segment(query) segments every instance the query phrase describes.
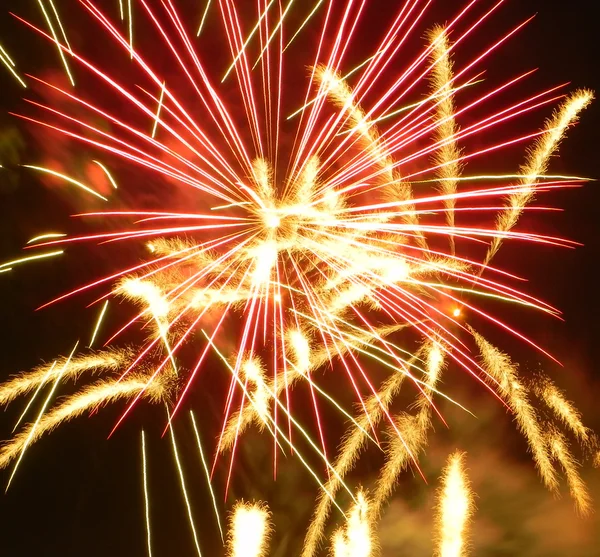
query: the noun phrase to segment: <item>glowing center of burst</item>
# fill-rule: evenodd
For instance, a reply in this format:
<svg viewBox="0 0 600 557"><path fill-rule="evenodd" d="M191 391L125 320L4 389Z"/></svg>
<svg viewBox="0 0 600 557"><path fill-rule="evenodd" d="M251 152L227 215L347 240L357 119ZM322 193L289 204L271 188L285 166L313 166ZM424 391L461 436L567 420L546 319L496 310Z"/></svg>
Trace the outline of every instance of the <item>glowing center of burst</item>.
<svg viewBox="0 0 600 557"><path fill-rule="evenodd" d="M269 228L273 229L279 227L281 223L281 217L274 213L269 212L267 213L266 213L264 218L265 222L265 225Z"/></svg>

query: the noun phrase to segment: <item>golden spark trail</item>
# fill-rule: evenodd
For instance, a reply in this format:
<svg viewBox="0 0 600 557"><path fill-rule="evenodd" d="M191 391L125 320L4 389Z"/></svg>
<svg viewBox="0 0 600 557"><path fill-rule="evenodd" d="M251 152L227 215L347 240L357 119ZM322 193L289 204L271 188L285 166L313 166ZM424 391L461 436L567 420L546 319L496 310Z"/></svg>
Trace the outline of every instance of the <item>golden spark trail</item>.
<svg viewBox="0 0 600 557"><path fill-rule="evenodd" d="M147 377L132 377L121 381L109 380L103 380L86 387L74 395L67 398L60 404L45 415L40 414L39 421L28 426L0 449L0 468L4 468L29 446L37 441L45 434L50 432L66 421L70 421L87 411L93 411L108 403L121 399L130 399L141 394L153 401L159 401L163 394L163 388L156 383L148 385Z"/></svg>
<svg viewBox="0 0 600 557"><path fill-rule="evenodd" d="M39 427L45 412L59 384L63 374L68 367L70 361L78 347L79 341L77 341L68 358L57 375L53 385L41 409L35 422L30 426L29 431L25 430L25 432L18 435L9 443L0 448L0 469L6 468L10 461L18 455L18 459L7 483L6 492L8 490L20 463L28 446L35 441L34 435L37 433L39 437Z"/></svg>
<svg viewBox="0 0 600 557"><path fill-rule="evenodd" d="M426 377L425 386L421 391L416 403L417 415L411 415L405 412L396 418L395 428L396 434L392 433L389 447L386 453L386 461L380 473L373 496L371 511L373 520L377 519L381 514L383 506L391 495L401 473L412 461L416 463L417 455L427 443L428 432L431 427L431 412L433 404L431 397L435 391L445 364L445 353L438 341L429 340L423 348L426 364L425 369Z"/></svg>
<svg viewBox="0 0 600 557"><path fill-rule="evenodd" d="M68 234L58 233L47 233L35 237L31 239L27 242L27 245L43 240L50 239L66 237L67 235Z"/></svg>
<svg viewBox="0 0 600 557"><path fill-rule="evenodd" d="M109 171L106 167L106 166L96 160L91 161L93 162L101 168L109 180L111 184L114 189L118 189L117 185L114 179Z"/></svg>
<svg viewBox="0 0 600 557"><path fill-rule="evenodd" d="M66 46L69 51L71 51L71 47L68 40L65 30L63 26L57 9L55 5L53 0L48 0L49 2L60 30L62 36Z"/></svg>
<svg viewBox="0 0 600 557"><path fill-rule="evenodd" d="M192 532L196 550L199 557L202 557L196 529L191 506L185 483L185 479L183 469L181 465L172 423L170 423L168 427L172 444L173 452L179 476L182 492L186 506L190 527ZM170 422L170 415L169 420Z"/></svg>
<svg viewBox="0 0 600 557"><path fill-rule="evenodd" d="M372 543L371 524L369 520L369 514L368 501L363 492L357 493L357 501L350 511L348 517L345 527L337 531L333 537L333 553L334 557L370 557L372 554Z"/></svg>
<svg viewBox="0 0 600 557"><path fill-rule="evenodd" d="M160 115L163 103L164 96L165 90L165 82L163 81L159 100L155 119L151 135L152 138L155 138L158 125L160 119Z"/></svg>
<svg viewBox="0 0 600 557"><path fill-rule="evenodd" d="M211 480L210 473L203 449L195 419L193 412L190 410L190 415L192 423L203 468L206 477L207 483L212 501L215 516L222 540L224 541L224 535L217 503Z"/></svg>
<svg viewBox="0 0 600 557"><path fill-rule="evenodd" d="M148 557L152 557L151 542L150 512L150 506L147 481L147 463L145 437L144 430L142 430L141 433L142 463L143 488L144 496L145 517L147 540Z"/></svg>
<svg viewBox="0 0 600 557"><path fill-rule="evenodd" d="M434 139L440 146L435 156L436 173L440 183L440 193L447 196L451 196L457 192L457 183L454 178L461 175L460 154L455 137L458 131L454 116L455 111L452 85L453 79L453 65L450 55L450 45L446 30L440 26L436 26L431 31L428 38L433 47L430 60L434 63L430 80L433 94L442 94L443 98L438 102L436 120L438 124L435 130ZM455 201L454 197L447 197L444 202L446 209L446 220L449 227L454 229L454 209ZM455 253L454 236L450 233L449 237L451 254Z"/></svg>
<svg viewBox="0 0 600 557"><path fill-rule="evenodd" d="M129 363L134 355L128 349L112 349L70 358L66 357L58 359L50 365L45 364L34 368L31 372L22 373L10 380L0 385L0 406L5 406L19 396L24 395L56 379L59 375L64 379L76 381L84 371L103 371L108 372L115 371ZM60 371L56 370L56 365Z"/></svg>
<svg viewBox="0 0 600 557"><path fill-rule="evenodd" d="M590 90L580 89L571 94L555 112L553 116L547 121L544 132L530 149L526 162L521 168L522 174L529 178L521 178L520 183L525 187L525 191L508 196L507 203L507 209L499 215L496 225L496 230L500 232L508 232L516 225L524 207L534 198L537 178L546 171L551 157L557 150L569 126L576 122L579 114L583 110L590 104L594 97ZM483 265L487 265L497 252L502 242L502 235L493 239L485 258Z"/></svg>
<svg viewBox="0 0 600 557"><path fill-rule="evenodd" d="M68 64L63 52L62 45L58 38L50 17L45 8L42 0L37 0L39 6L48 25L64 67L72 86L75 87L75 82L72 75ZM57 16L57 20L61 29L62 29L62 25L58 17L58 13L54 10Z"/></svg>
<svg viewBox="0 0 600 557"><path fill-rule="evenodd" d="M109 200L94 190L85 185L78 181L70 177L58 172L51 169L36 166L32 165L21 165L26 168L30 168L62 179L88 192L104 201L108 201Z"/></svg>
<svg viewBox="0 0 600 557"><path fill-rule="evenodd" d="M102 308L98 318L91 337L90 342L88 346L90 349L93 345L95 340L98 333L104 317L110 300L106 300Z"/></svg>
<svg viewBox="0 0 600 557"><path fill-rule="evenodd" d="M565 426L569 428L583 445L587 445L591 439L591 431L583 424L580 413L571 402L566 399L564 395L549 379L545 378L538 382L534 383L534 391L553 412Z"/></svg>
<svg viewBox="0 0 600 557"><path fill-rule="evenodd" d="M435 555L439 557L465 557L467 553L466 534L468 523L473 513L473 496L464 467L465 453L457 452L449 457L448 462L443 474L443 481L437 513L438 531L438 539Z"/></svg>
<svg viewBox="0 0 600 557"><path fill-rule="evenodd" d="M558 491L558 482L555 469L550 459L547 439L542 430L536 413L528 398L525 388L519 380L516 367L507 355L501 352L479 334L470 328L471 333L479 349L485 371L494 382L493 386L497 389L509 405L514 414L520 429L526 438L532 453L535 464L545 485L552 491Z"/></svg>
<svg viewBox="0 0 600 557"><path fill-rule="evenodd" d="M196 36L199 37L202 31L206 18L208 14L211 3L211 0L207 0L207 3L202 16Z"/></svg>
<svg viewBox="0 0 600 557"><path fill-rule="evenodd" d="M578 470L579 465L572 455L569 450L564 436L555 430L551 430L549 438L549 444L552 455L562 466L566 476L572 498L574 499L577 510L582 516L586 516L590 514L592 510L592 502L591 497L585 484L580 477Z"/></svg>
<svg viewBox="0 0 600 557"><path fill-rule="evenodd" d="M331 476L325 486L331 497L322 492L319 495L316 508L305 538L302 557L311 557L316 554L331 508L331 500L340 488L342 484L338 477L343 479L353 467L367 440L366 430L371 427L376 427L387 414L389 406L400 390L406 375L399 372L392 374L385 382L377 394L369 397L365 404L366 412L358 417L357 421L358 427L351 427L344 436L338 456L332 466L337 471L337 476ZM407 363L407 367L411 366L417 359L424 349L423 348Z"/></svg>
<svg viewBox="0 0 600 557"><path fill-rule="evenodd" d="M130 57L133 61L134 52L133 43L133 23L132 4L132 0L127 0L128 14L128 23L129 41Z"/></svg>
<svg viewBox="0 0 600 557"><path fill-rule="evenodd" d="M32 261L54 257L62 254L65 252L62 250L59 250L51 252L30 256L28 256L0 264L0 270L5 267L9 267L12 269L11 265L16 265Z"/></svg>
<svg viewBox="0 0 600 557"><path fill-rule="evenodd" d="M37 398L37 397L41 390L49 380L49 376L50 377L56 365L56 361L55 360L48 370L46 374L39 383L39 384L29 401L24 410L19 417L14 426L11 433L13 433L23 420L29 409Z"/></svg>
<svg viewBox="0 0 600 557"><path fill-rule="evenodd" d="M247 504L242 502L236 504L230 521L228 551L228 557L266 557L266 553L270 531L270 518L268 510L264 505L256 504Z"/></svg>
<svg viewBox="0 0 600 557"><path fill-rule="evenodd" d="M7 51L0 44L0 60L6 67L9 71L25 89L27 87L26 83L23 80L18 74L15 69L16 65L9 55Z"/></svg>

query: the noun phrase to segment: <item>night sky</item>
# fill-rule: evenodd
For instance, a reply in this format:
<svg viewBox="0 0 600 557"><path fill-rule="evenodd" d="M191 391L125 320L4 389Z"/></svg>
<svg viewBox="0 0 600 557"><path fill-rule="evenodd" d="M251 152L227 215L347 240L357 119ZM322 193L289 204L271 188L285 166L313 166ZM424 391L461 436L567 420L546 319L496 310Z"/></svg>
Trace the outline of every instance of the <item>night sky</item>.
<svg viewBox="0 0 600 557"><path fill-rule="evenodd" d="M0 557L113 557L146 555L141 474L140 428L148 432L154 553L157 557L186 557L196 555L167 437L161 438L165 416L161 407L142 403L108 441L107 437L124 406L117 404L63 426L29 450L8 492L0 495ZM431 499L444 458L454 446L468 451L478 508L473 555L500 557L506 555L588 557L600 555L599 518L577 519L566 495L559 502L540 487L523 443L500 404L477 384L451 383L457 372L444 385L479 416L469 426L454 408L448 407L449 431L439 422L424 467L429 486L410 473L381 525L383 555L429 555ZM574 399L589 425L600 430L598 352L600 337L597 263L600 259L598 183L544 195L543 203L564 211L527 214L518 225L583 243L575 250L519 244L503 246L495 264L528 278L527 290L562 310L564 321L505 307L497 312L553 353L562 367L496 330L490 337L512 355L526 373L543 369ZM35 309L56 295L110 271L115 260L138 257L136 246L100 249L76 248L54 261L22 267L0 277L0 380L69 352L77 338L87 339L98 311L85 307L93 298L70 300L39 312ZM600 92L597 20L594 0L507 0L489 26L472 41L480 47L533 13L537 17L484 65L491 77L499 73L499 79L533 68L540 68L518 96L570 81L569 90L585 86ZM21 99L24 92L1 65L0 165L0 263L18 256L28 239L49 229L63 229L70 215L82 209L84 197L70 198L18 165L60 160L85 173L84 160L91 151L44 133L8 113L32 113ZM293 459L282 460L276 483L271 478L272 441L252 430L242 440L226 510L238 498L266 500L272 509L277 527L270 557L296 556L318 492L313 480ZM4 0L0 9L0 42L13 56L21 73L41 74L59 67L55 53L8 13L14 12L42 26L37 4L31 0ZM569 133L550 169L552 173L600 177L600 100L596 102ZM184 413L176 430L204 555L221 556L218 534L188 418ZM196 407L204 438L211 441L218 433L222 408L222 395L216 401L209 390L226 386L213 364L202 384L194 385L186 410ZM74 0L59 1L75 47L88 49L127 77L129 60L115 57L95 26L80 27ZM383 9L368 9L356 49L356 61L365 57L400 2L393 0L371 0ZM228 62L218 47L224 43L214 10L198 50L219 69ZM446 22L464 3L457 0L436 0L426 22ZM382 463L370 453L352 476L354 483L369 483ZM0 415L0 439L7 439L24 403L19 399ZM512 125L512 136L540 126L551 111L548 107ZM344 424L337 414L325 412L330 446L335 447ZM518 167L524 150L516 149L490 163L504 169ZM114 304L104 326L115 329L131 308ZM136 183L135 171L121 163L116 166L121 184ZM215 474L215 488L222 494L229 462L226 458ZM185 0L183 11L196 18L205 3ZM585 471L596 499L600 499L597 471ZM307 64L301 48L291 49L289 64ZM157 188L148 184L147 204L157 203ZM142 24L134 31L149 53ZM39 100L40 90L34 87L23 96ZM417 48L427 26L421 26L415 36ZM560 545L568 530L572 546ZM0 482L4 487L10 472L2 471ZM308 400L306 393L300 393L298 407ZM79 231L86 225L69 222ZM335 379L324 383L335 389Z"/></svg>

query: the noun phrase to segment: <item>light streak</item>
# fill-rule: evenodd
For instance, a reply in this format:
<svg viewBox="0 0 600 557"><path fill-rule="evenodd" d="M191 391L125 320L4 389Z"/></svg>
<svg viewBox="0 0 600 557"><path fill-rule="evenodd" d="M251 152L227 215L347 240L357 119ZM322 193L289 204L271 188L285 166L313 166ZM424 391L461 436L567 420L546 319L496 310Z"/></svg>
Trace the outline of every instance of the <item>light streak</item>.
<svg viewBox="0 0 600 557"><path fill-rule="evenodd" d="M63 254L65 250L55 250L55 251L24 257L0 264L0 269L8 267L12 268L11 265L17 265L28 262L42 259L46 259L58 256ZM5 270L10 270L9 268Z"/></svg>
<svg viewBox="0 0 600 557"><path fill-rule="evenodd" d="M111 174L105 165L104 165L100 162L96 160L91 161L93 162L101 168L109 180L111 184L114 189L118 189L117 183L116 182Z"/></svg>
<svg viewBox="0 0 600 557"><path fill-rule="evenodd" d="M141 432L142 463L143 488L144 496L145 519L146 527L146 539L147 543L148 557L152 556L151 532L150 517L150 505L147 480L147 464L146 447L144 429Z"/></svg>
<svg viewBox="0 0 600 557"><path fill-rule="evenodd" d="M5 49L0 44L0 60L15 78L22 86L22 87L27 88L27 85L23 79L18 74L15 69L16 65Z"/></svg>
<svg viewBox="0 0 600 557"><path fill-rule="evenodd" d="M46 168L32 165L21 165L26 168L30 168L38 171L44 173L60 178L88 192L104 201L108 201L108 199L89 187L78 181L68 176L51 169Z"/></svg>
<svg viewBox="0 0 600 557"><path fill-rule="evenodd" d="M438 516L439 539L437 553L441 557L463 557L467 555L466 549L467 545L465 537L468 522L473 512L473 495L471 491L464 467L465 454L458 452L450 456L443 477L443 485L440 497Z"/></svg>
<svg viewBox="0 0 600 557"><path fill-rule="evenodd" d="M57 361L54 361L40 382L37 388L23 411L16 422L12 430L13 433L20 424L37 397L42 388L43 388L52 374L56 365Z"/></svg>
<svg viewBox="0 0 600 557"><path fill-rule="evenodd" d="M186 507L189 523L192 533L196 550L198 557L202 557L192 510L185 482L185 478L178 451L173 427L171 424L168 428L169 430L173 452L180 481L180 484Z"/></svg>
<svg viewBox="0 0 600 557"><path fill-rule="evenodd" d="M68 234L60 233L48 233L40 235L30 239L27 243L27 245L38 242L42 240L52 239L57 238L66 237L67 235Z"/></svg>
<svg viewBox="0 0 600 557"><path fill-rule="evenodd" d="M106 300L103 305L99 315L92 334L88 347L91 348L93 345L95 340L98 333L104 317L110 300Z"/></svg>
<svg viewBox="0 0 600 557"><path fill-rule="evenodd" d="M213 507L219 530L221 535L221 539L224 540L224 534L220 519L220 515L210 476L210 472L207 463L202 446L199 433L193 412L190 410L190 415L192 423L203 468L206 477L207 483L212 501Z"/></svg>
<svg viewBox="0 0 600 557"><path fill-rule="evenodd" d="M53 38L58 50L59 55L61 59L65 70L72 86L75 87L75 82L66 59L64 55L62 45L58 38L51 18L43 4L43 0L37 0L39 6L47 23ZM60 19L58 19L58 13L54 7L51 0L52 7L56 15L59 26L62 31L62 24L60 23ZM65 37L65 43L66 41L66 35ZM67 49L70 50L70 47Z"/></svg>
<svg viewBox="0 0 600 557"><path fill-rule="evenodd" d="M16 449L9 451L5 445L0 454L0 468L4 468L8 465L10 457L14 457L18 451L18 459L9 478L5 491L8 491L11 483L28 446L34 439L36 433L36 429L40 423L49 404L50 403L64 373L67 369L70 362L78 346L79 341L77 341L68 357L57 376L51 389L43 404L37 417L23 441L17 445ZM51 369L53 369L55 364L53 364Z"/></svg>
<svg viewBox="0 0 600 557"><path fill-rule="evenodd" d="M203 12L201 20L196 36L199 37L202 31L206 18L208 14L211 3L211 0L207 0L206 6Z"/></svg>
<svg viewBox="0 0 600 557"><path fill-rule="evenodd" d="M159 100L155 119L151 135L152 138L155 138L156 133L158 125L160 118L160 114L163 102L165 90L165 82L163 81Z"/></svg>

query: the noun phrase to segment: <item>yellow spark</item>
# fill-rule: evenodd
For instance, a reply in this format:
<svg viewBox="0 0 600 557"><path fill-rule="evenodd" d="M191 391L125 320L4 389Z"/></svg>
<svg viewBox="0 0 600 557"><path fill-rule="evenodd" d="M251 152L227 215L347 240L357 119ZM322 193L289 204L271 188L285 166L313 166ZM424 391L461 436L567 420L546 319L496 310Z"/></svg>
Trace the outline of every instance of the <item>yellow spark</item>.
<svg viewBox="0 0 600 557"><path fill-rule="evenodd" d="M247 504L243 502L238 502L234 509L230 523L228 553L228 557L265 557L270 531L270 518L268 510L264 505L258 504Z"/></svg>
<svg viewBox="0 0 600 557"><path fill-rule="evenodd" d="M64 379L77 380L84 371L102 370L108 372L117 370L131 360L132 352L122 349L110 349L102 352L84 355L73 358L60 358L50 365L45 364L37 367L27 373L23 373L0 385L0 406L5 406L19 396L27 394L41 385L45 385L56 378L59 373L55 368L57 365Z"/></svg>
<svg viewBox="0 0 600 557"><path fill-rule="evenodd" d="M310 20L314 15L322 4L324 0L318 0L314 7L288 42L283 50L284 53L288 48Z"/></svg>
<svg viewBox="0 0 600 557"><path fill-rule="evenodd" d="M1 269L0 270L0 274L3 273L5 273L11 271L12 269L10 266L9 268Z"/></svg>
<svg viewBox="0 0 600 557"><path fill-rule="evenodd" d="M508 232L514 227L524 209L532 200L535 193L537 177L542 176L547 169L551 157L555 153L569 126L577 121L579 113L589 105L594 97L592 92L581 88L570 95L555 112L545 125L544 132L534 144L530 150L525 163L521 168L522 174L520 185L524 186L524 191L514 193L508 196L505 209L498 217L496 224L496 230L500 232ZM484 265L487 265L497 252L502 242L503 238L499 236L493 239L484 260Z"/></svg>
<svg viewBox="0 0 600 557"><path fill-rule="evenodd" d="M433 94L442 93L444 98L437 102L436 111L437 126L435 130L434 139L439 146L435 159L435 164L439 167L436 172L440 182L439 190L441 195L452 196L457 192L457 181L450 179L455 176L460 176L461 170L459 161L460 157L460 151L457 146L456 137L458 129L454 116L455 112L452 86L453 76L453 65L450 54L451 47L445 28L436 25L429 34L429 40L433 47L431 54L431 59L434 64L430 78ZM455 199L451 197L444 200L444 204L446 208L446 220L449 227L454 229L454 213ZM451 254L455 252L454 237L449 235Z"/></svg>
<svg viewBox="0 0 600 557"><path fill-rule="evenodd" d="M93 332L90 342L88 346L90 349L93 345L95 340L103 319L108 306L109 300L106 300L102 308L95 326Z"/></svg>
<svg viewBox="0 0 600 557"><path fill-rule="evenodd" d="M190 415L202 463L212 501L213 507L219 530L221 535L221 539L224 540L224 533L222 527L217 503L211 480L210 473L201 442L199 433L193 412L190 410Z"/></svg>
<svg viewBox="0 0 600 557"><path fill-rule="evenodd" d="M431 398L436 389L438 383L445 364L444 351L437 341L427 341L421 349L424 354L426 366L425 370L426 376L425 386L419 396L416 403L417 414L415 416L404 413L397 417L390 444L386 454L386 461L380 473L375 489L371 511L374 520L380 515L384 504L392 494L400 474L413 461L417 458L417 453L427 444L427 435L431 425Z"/></svg>
<svg viewBox="0 0 600 557"><path fill-rule="evenodd" d="M105 404L121 399L130 399L135 398L142 394L154 402L160 401L164 394L164 389L156 380L148 384L148 378L144 376L132 377L121 381L115 380L103 380L84 388L79 392L67 398L59 405L42 417L45 407L43 409L36 423L28 426L0 449L0 468L4 468L30 445L39 440L45 433L49 433L65 422L73 419L88 411L93 411Z"/></svg>
<svg viewBox="0 0 600 557"><path fill-rule="evenodd" d="M207 3L201 19L201 20L197 33L197 37L199 37L203 28L211 3L211 0L207 0Z"/></svg>
<svg viewBox="0 0 600 557"><path fill-rule="evenodd" d="M14 433L15 429L19 426L29 409L36 399L41 390L48 381L50 376L53 372L56 365L56 361L54 361L50 368L39 383L37 388L20 416L13 427L12 433Z"/></svg>
<svg viewBox="0 0 600 557"><path fill-rule="evenodd" d="M550 438L549 443L553 457L560 463L564 470L567 480L572 498L574 499L576 507L579 513L584 516L589 515L592 509L592 501L587 488L580 476L578 470L579 465L569 450L564 436L554 429L550 434Z"/></svg>
<svg viewBox="0 0 600 557"><path fill-rule="evenodd" d="M129 34L130 56L133 60L134 49L133 51L133 25L132 4L132 0L128 0L128 26Z"/></svg>
<svg viewBox="0 0 600 557"><path fill-rule="evenodd" d="M238 53L231 64L228 68L223 77L221 83L225 81L230 73L237 63L240 58L244 53L247 46L259 28L263 20L266 16L268 11L273 4L275 0L270 0L269 4L265 8L254 27L241 47Z"/></svg>
<svg viewBox="0 0 600 557"><path fill-rule="evenodd" d="M91 161L96 164L102 169L109 180L111 184L114 189L118 189L115 181L108 169L107 169L105 165L96 160Z"/></svg>
<svg viewBox="0 0 600 557"><path fill-rule="evenodd" d="M584 445L590 443L590 430L583 424L580 413L571 402L566 399L562 391L555 386L549 379L545 379L539 384L535 383L534 388L535 392L555 414L577 437Z"/></svg>
<svg viewBox="0 0 600 557"><path fill-rule="evenodd" d="M21 264L27 262L41 259L45 259L57 256L63 254L64 252L63 250L59 250L51 252L29 256L18 259L3 263L0 263L0 269L14 265Z"/></svg>
<svg viewBox="0 0 600 557"><path fill-rule="evenodd" d="M453 317L457 318L461 316L462 312L460 308L455 308L452 312Z"/></svg>
<svg viewBox="0 0 600 557"><path fill-rule="evenodd" d="M122 21L123 19L124 21L124 9L123 0L119 0L120 17Z"/></svg>
<svg viewBox="0 0 600 557"><path fill-rule="evenodd" d="M43 240L50 239L58 238L67 236L67 234L61 233L47 233L45 234L39 235L31 239L27 242L27 245Z"/></svg>
<svg viewBox="0 0 600 557"><path fill-rule="evenodd" d="M156 133L160 117L160 113L162 108L165 90L165 81L163 81L158 105L154 123L151 135L152 138L155 138Z"/></svg>
<svg viewBox="0 0 600 557"><path fill-rule="evenodd" d="M66 72L68 76L72 86L76 86L67 62L62 49L61 44L56 33L54 26L50 17L45 8L42 0L37 0L42 12L51 32L54 41L56 45L61 59ZM58 14L53 6L59 25L62 30L62 25L58 18Z"/></svg>
<svg viewBox="0 0 600 557"><path fill-rule="evenodd" d="M177 448L172 422L169 426L169 430L172 443L173 452L180 480L180 483L187 510L190 527L192 532L198 557L202 557L194 520L191 506L186 487L184 473L181 464Z"/></svg>
<svg viewBox="0 0 600 557"><path fill-rule="evenodd" d="M35 441L34 435L40 436L43 432L43 427L39 427L45 412L51 400L63 374L68 367L70 361L77 348L79 341L77 341L68 358L57 375L51 390L42 406L37 418L33 425L17 436L10 442L0 449L0 469L6 468L10 461L18 455L18 459L7 483L6 490L7 492L16 472L28 446Z"/></svg>
<svg viewBox="0 0 600 557"><path fill-rule="evenodd" d="M142 429L141 436L142 458L143 486L145 507L145 517L147 537L147 542L148 556L152 557L151 542L150 513L150 507L148 490L147 479L147 467L146 454L145 435Z"/></svg>
<svg viewBox="0 0 600 557"><path fill-rule="evenodd" d="M63 26L57 9L53 1L54 0L48 0L53 11L61 32L61 34L65 42L65 44L69 50L70 51L72 50L70 44L69 44L67 36Z"/></svg>
<svg viewBox="0 0 600 557"><path fill-rule="evenodd" d="M544 483L552 491L557 491L558 483L555 470L550 459L548 445L546 437L543 433L536 413L528 398L526 389L518 379L517 369L508 356L500 351L479 334L469 327L479 349L485 371L489 374L489 379L493 380L492 386L496 388L506 400L514 414L519 428L526 438L532 453L534 461Z"/></svg>
<svg viewBox="0 0 600 557"><path fill-rule="evenodd" d="M473 496L464 467L465 453L455 452L449 459L443 474L443 482L437 514L438 528L438 541L435 555L442 557L463 557L467 555L467 549L466 534L468 523L473 513Z"/></svg>
<svg viewBox="0 0 600 557"><path fill-rule="evenodd" d="M368 438L365 432L371 427L376 427L381 420L387 413L391 403L398 393L406 376L404 373L394 372L384 383L376 395L371 395L366 401L365 405L366 411L357 418L358 427L350 427L343 439L339 454L334 461L333 466L338 475L331 476L325 486L328 493L334 496L342 485L341 479L352 469ZM302 557L313 557L317 552L331 507L331 499L324 491L319 494L316 508L305 538ZM412 365L423 351L422 347L414 357L409 360L408 365Z"/></svg>
<svg viewBox="0 0 600 557"><path fill-rule="evenodd" d="M252 67L253 71L259 63L270 44L272 40L282 26L285 18L295 0L290 0L282 13L278 22L268 38L257 59Z"/></svg>
<svg viewBox="0 0 600 557"><path fill-rule="evenodd" d="M94 190L85 185L78 181L70 177L56 171L47 168L30 165L21 165L24 167L29 168L61 178L66 181L80 188L105 201L109 200Z"/></svg>
<svg viewBox="0 0 600 557"><path fill-rule="evenodd" d="M19 82L24 88L28 88L26 84L23 80L18 74L14 68L16 67L14 61L10 57L5 49L0 44L0 60L6 67L9 71Z"/></svg>
<svg viewBox="0 0 600 557"><path fill-rule="evenodd" d="M288 338L293 354L293 363L297 371L303 375L307 373L311 366L310 353L310 345L308 340L303 332L297 329L293 329L288 332Z"/></svg>
<svg viewBox="0 0 600 557"><path fill-rule="evenodd" d="M350 511L345 528L339 530L334 534L333 541L333 549L334 557L371 557L373 544L372 540L371 525L368 516L369 516L368 501L362 491L357 494L357 501Z"/></svg>

